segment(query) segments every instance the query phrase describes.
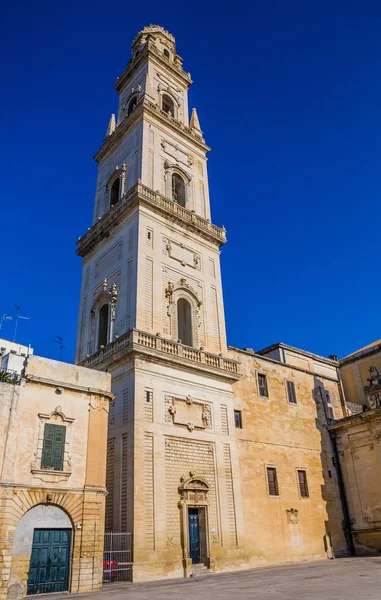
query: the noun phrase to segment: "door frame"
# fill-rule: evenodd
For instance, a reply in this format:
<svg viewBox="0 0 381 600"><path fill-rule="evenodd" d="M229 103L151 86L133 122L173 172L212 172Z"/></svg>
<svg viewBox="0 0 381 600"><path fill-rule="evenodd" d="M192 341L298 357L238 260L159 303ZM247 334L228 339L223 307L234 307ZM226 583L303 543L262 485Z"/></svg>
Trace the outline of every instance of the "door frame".
<svg viewBox="0 0 381 600"><path fill-rule="evenodd" d="M178 504L180 509L181 531L181 540L183 559L184 576L187 577L192 574L192 560L190 556L189 523L189 508L203 508L205 512L205 535L206 547L204 563L209 569L210 565L210 548L209 525L209 516L208 511L209 503L207 499L207 494L210 489L209 485L204 479L197 476L192 472L190 472L190 478L182 481L182 483L178 488L181 498Z"/></svg>
<svg viewBox="0 0 381 600"><path fill-rule="evenodd" d="M38 594L44 594L59 593L71 593L72 583L72 560L73 556L74 534L74 529L66 527L33 527L33 533L30 559L29 560L29 565L28 574L26 582L26 596L33 596L37 594L28 594L29 578L29 574L31 566L31 562L33 549L34 535L36 530L55 531L66 531L70 532L70 540L68 546L68 569L67 586L67 590L56 592L38 592Z"/></svg>

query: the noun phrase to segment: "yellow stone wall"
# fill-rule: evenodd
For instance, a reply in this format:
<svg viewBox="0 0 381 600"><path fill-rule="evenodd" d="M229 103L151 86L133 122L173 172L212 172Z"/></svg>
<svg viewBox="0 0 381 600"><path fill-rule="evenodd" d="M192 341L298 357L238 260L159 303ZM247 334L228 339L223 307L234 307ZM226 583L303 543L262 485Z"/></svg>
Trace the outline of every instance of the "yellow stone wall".
<svg viewBox="0 0 381 600"><path fill-rule="evenodd" d="M73 592L86 591L100 588L102 584L104 523L107 427L111 380L111 375L30 355L25 366L25 373L19 384L0 384L0 599L17 600L25 595L29 568L30 555L19 553L13 556L14 542L20 520L28 511L40 505L56 506L69 516L72 529L72 547L69 589ZM44 423L57 423L67 427L63 472L41 469L41 457Z"/></svg>
<svg viewBox="0 0 381 600"><path fill-rule="evenodd" d="M235 429L238 442L245 538L244 545L250 564L263 564L324 558L327 554L327 536L331 538L334 555L339 556L346 554L347 550L342 528L342 514L337 474L333 464L333 449L326 427L327 421L319 388L329 391L334 418L343 417L338 382L331 379L268 360L239 353L243 378L233 386L235 408L243 412L243 429ZM266 466L276 466L279 488L279 497L269 496L267 487ZM306 469L310 498L301 498L297 480L297 469ZM257 372L266 374L268 383L268 398L263 398L258 395ZM290 404L287 398L286 379L294 381L298 404ZM292 508L298 511L297 523L289 523L286 511Z"/></svg>
<svg viewBox="0 0 381 600"><path fill-rule="evenodd" d="M316 372L244 352L231 350L230 356L239 360L242 377L234 383L209 375L138 357L112 371L115 397L109 429L110 453L108 483L113 492L109 497L109 516L115 531L128 522L134 532L134 581L177 576L190 575L189 559L183 557L184 532L182 528L180 482L193 473L207 481L209 568L214 572L346 555L348 551L342 527L343 518L334 453L327 427L328 419L344 417L336 365L316 365ZM268 495L266 465L276 467L280 492L279 498ZM306 469L310 497L300 498L296 469ZM267 374L269 398L258 396L257 372ZM295 381L297 405L287 402L286 380ZM234 410L242 411L243 429L235 428ZM211 417L203 427L199 424L200 405ZM328 390L330 399L328 414L322 399ZM187 422L200 425L188 429Z"/></svg>

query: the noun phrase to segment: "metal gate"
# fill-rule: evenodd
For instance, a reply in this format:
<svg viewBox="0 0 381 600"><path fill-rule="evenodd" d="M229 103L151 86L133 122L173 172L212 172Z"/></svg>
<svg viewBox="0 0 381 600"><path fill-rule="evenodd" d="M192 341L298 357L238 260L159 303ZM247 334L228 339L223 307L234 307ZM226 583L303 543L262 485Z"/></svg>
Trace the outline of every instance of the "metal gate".
<svg viewBox="0 0 381 600"><path fill-rule="evenodd" d="M133 562L132 551L133 533L124 533L106 532L104 540L103 578L103 583L111 583L124 581L127 582L132 581L132 568Z"/></svg>

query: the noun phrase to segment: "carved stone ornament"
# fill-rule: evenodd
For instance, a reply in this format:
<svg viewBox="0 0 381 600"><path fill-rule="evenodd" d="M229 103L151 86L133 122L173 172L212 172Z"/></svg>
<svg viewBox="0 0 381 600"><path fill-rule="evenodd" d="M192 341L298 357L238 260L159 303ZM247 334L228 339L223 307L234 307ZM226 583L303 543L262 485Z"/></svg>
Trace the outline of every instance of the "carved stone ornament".
<svg viewBox="0 0 381 600"><path fill-rule="evenodd" d="M298 524L299 521L298 516L298 510L293 508L291 508L286 510L287 520L288 523L291 524Z"/></svg>
<svg viewBox="0 0 381 600"><path fill-rule="evenodd" d="M191 432L196 429L212 429L212 409L210 404L195 400L189 395L185 398L180 398L169 396L165 397L165 422L171 422L175 425L184 426Z"/></svg>

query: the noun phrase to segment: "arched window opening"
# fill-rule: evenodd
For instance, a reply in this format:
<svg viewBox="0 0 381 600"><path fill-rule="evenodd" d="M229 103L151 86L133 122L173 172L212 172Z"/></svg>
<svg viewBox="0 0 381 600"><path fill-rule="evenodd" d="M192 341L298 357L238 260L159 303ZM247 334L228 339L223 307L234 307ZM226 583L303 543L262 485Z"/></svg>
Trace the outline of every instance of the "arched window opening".
<svg viewBox="0 0 381 600"><path fill-rule="evenodd" d="M108 337L109 315L109 306L106 302L101 308L99 312L98 335L98 350L103 344L103 346L107 345L108 341Z"/></svg>
<svg viewBox="0 0 381 600"><path fill-rule="evenodd" d="M173 118L175 115L174 105L174 101L167 95L165 93L162 97L162 110L167 113L170 113Z"/></svg>
<svg viewBox="0 0 381 600"><path fill-rule="evenodd" d="M164 49L163 52L165 57L169 59L170 57L170 52L166 49Z"/></svg>
<svg viewBox="0 0 381 600"><path fill-rule="evenodd" d="M189 302L183 298L180 298L177 303L178 330L178 337L184 345L193 346L192 323L192 308Z"/></svg>
<svg viewBox="0 0 381 600"><path fill-rule="evenodd" d="M114 206L119 200L120 192L120 178L118 177L113 183L111 188L110 199L110 207Z"/></svg>
<svg viewBox="0 0 381 600"><path fill-rule="evenodd" d="M185 190L185 184L184 180L181 176L176 173L172 173L172 199L185 208L186 203Z"/></svg>
<svg viewBox="0 0 381 600"><path fill-rule="evenodd" d="M130 101L128 106L127 115L128 117L134 111L137 105L137 96L134 96Z"/></svg>

